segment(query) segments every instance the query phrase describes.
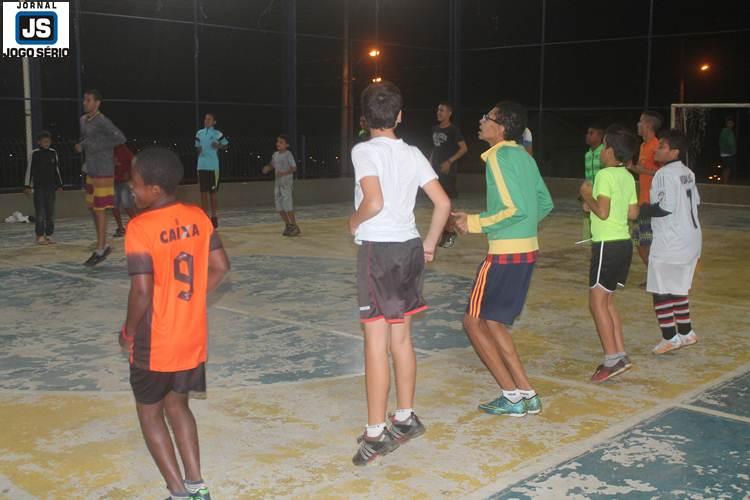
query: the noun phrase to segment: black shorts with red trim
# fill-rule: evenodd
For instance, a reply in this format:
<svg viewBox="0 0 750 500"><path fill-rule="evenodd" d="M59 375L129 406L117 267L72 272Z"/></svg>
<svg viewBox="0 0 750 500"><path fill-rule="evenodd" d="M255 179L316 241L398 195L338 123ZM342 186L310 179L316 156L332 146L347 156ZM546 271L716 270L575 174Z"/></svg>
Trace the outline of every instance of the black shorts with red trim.
<svg viewBox="0 0 750 500"><path fill-rule="evenodd" d="M491 254L479 265L466 310L467 315L476 318L493 321L511 326L523 310L538 252L534 251L525 253L511 254Z"/></svg>
<svg viewBox="0 0 750 500"><path fill-rule="evenodd" d="M171 391L184 394L191 392L206 392L205 362L192 369L174 372L160 372L147 370L131 365L130 372L130 382L136 401L142 404L155 404L162 400Z"/></svg>
<svg viewBox="0 0 750 500"><path fill-rule="evenodd" d="M402 323L404 318L427 309L422 293L424 278L424 249L421 239L416 238L405 242L373 242L363 241L359 249L357 261L357 278L360 321L364 323L384 319L390 323Z"/></svg>

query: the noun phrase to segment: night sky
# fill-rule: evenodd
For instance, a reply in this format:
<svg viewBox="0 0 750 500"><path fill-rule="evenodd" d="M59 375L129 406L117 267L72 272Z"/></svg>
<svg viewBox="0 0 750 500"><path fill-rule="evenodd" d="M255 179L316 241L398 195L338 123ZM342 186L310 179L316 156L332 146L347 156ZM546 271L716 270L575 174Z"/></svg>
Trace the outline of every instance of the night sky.
<svg viewBox="0 0 750 500"><path fill-rule="evenodd" d="M531 127L543 147L536 156L545 175L577 175L584 149L583 134L591 121L622 122L633 126L646 100L649 0L546 0L546 24L542 32L542 0L462 0L461 126L467 137L474 137L478 117L498 100L515 99L528 106ZM132 138L172 138L189 141L196 128L194 104L193 3L186 0L81 0L81 47L83 88L96 87L105 95L104 111ZM230 137L252 141L272 137L283 131L285 113L284 70L286 47L284 0L201 0L198 17L200 110L217 112L221 129ZM750 102L750 3L746 0L655 0L649 96L649 106L668 116L670 103L677 102L680 75L684 76L687 102ZM401 86L405 98L404 124L400 132L407 140L427 149L437 101L448 98L449 1L445 0L381 0L376 34L375 0L350 0L350 29L355 98L376 71L366 51L377 43L381 51L379 74ZM297 0L297 79L299 132L318 147L336 147L340 115L343 17L343 0ZM42 60L42 85L43 101L43 124L64 141L77 138L78 99L75 62L72 57L61 61ZM22 101L5 99L0 134L3 142L23 139ZM19 60L0 60L0 98L22 97ZM741 139L750 129L747 112L741 119ZM542 33L545 37L543 79L540 64ZM470 155L478 156L482 146L472 140ZM712 69L703 75L696 68L707 61ZM538 130L539 106L543 107L542 127ZM177 23L157 22L156 18L182 21ZM145 100L170 102L125 102L121 100Z"/></svg>

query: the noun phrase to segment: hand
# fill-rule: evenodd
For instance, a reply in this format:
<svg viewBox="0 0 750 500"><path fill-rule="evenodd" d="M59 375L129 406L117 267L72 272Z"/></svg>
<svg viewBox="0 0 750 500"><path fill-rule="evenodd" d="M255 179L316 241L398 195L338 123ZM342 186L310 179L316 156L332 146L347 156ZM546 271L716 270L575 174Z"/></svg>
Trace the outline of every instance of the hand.
<svg viewBox="0 0 750 500"><path fill-rule="evenodd" d="M446 174L450 173L451 163L449 160L447 160L441 163L439 168L441 173Z"/></svg>
<svg viewBox="0 0 750 500"><path fill-rule="evenodd" d="M221 146L218 142L214 141L211 145L214 149L219 149Z"/></svg>
<svg viewBox="0 0 750 500"><path fill-rule="evenodd" d="M433 262L435 256L436 248L436 243L432 242L425 241L423 244L424 252L424 257L425 263Z"/></svg>
<svg viewBox="0 0 750 500"><path fill-rule="evenodd" d="M263 174L267 174L271 171L272 167L269 165L267 165L262 168L262 172Z"/></svg>
<svg viewBox="0 0 750 500"><path fill-rule="evenodd" d="M588 205L589 204L583 203L582 205L582 209L584 213L590 213L590 209Z"/></svg>
<svg viewBox="0 0 750 500"><path fill-rule="evenodd" d="M58 192L63 192L63 187L59 187L55 190Z"/></svg>
<svg viewBox="0 0 750 500"><path fill-rule="evenodd" d="M579 189L579 192L581 196L585 199L585 198L589 198L592 196L593 190L593 185L590 181L586 180L581 185Z"/></svg>
<svg viewBox="0 0 750 500"><path fill-rule="evenodd" d="M76 152L81 153L83 148L81 143L76 143L78 144L75 144L74 148Z"/></svg>
<svg viewBox="0 0 750 500"><path fill-rule="evenodd" d="M28 187L25 187L23 191L26 194L31 194L32 192L32 188Z"/></svg>
<svg viewBox="0 0 750 500"><path fill-rule="evenodd" d="M352 214L349 219L348 222L349 227L349 231L352 236L355 236L359 225L356 221L356 214Z"/></svg>
<svg viewBox="0 0 750 500"><path fill-rule="evenodd" d="M453 219L452 226L456 229L462 234L468 234L468 214L461 212L452 212L451 216Z"/></svg>
<svg viewBox="0 0 750 500"><path fill-rule="evenodd" d="M121 348L124 352L131 353L133 349L134 345L135 332L128 332L125 324L123 324L120 333L118 337L118 342Z"/></svg>

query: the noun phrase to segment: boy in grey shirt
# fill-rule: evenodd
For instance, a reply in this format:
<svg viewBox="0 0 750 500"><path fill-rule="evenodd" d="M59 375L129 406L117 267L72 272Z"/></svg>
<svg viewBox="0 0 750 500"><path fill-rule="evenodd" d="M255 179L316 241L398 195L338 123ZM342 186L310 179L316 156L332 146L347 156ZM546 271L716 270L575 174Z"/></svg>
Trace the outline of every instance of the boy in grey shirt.
<svg viewBox="0 0 750 500"><path fill-rule="evenodd" d="M113 152L114 146L126 143L126 137L112 122L99 111L102 100L102 96L98 90L92 89L84 93L83 106L85 114L80 118L81 141L75 146L76 151L85 154L85 159L82 170L86 175L86 202L94 217L97 236L97 244L96 249L84 265L89 266L94 266L105 260L111 252L111 248L106 242L106 231L107 227L106 210L114 208L114 163Z"/></svg>
<svg viewBox="0 0 750 500"><path fill-rule="evenodd" d="M291 151L289 151L289 138L284 134L277 136L276 145L277 150L273 155L270 164L263 167L263 173L266 174L273 170L275 174L275 186L274 190L275 200L275 206L286 226L282 236L298 236L301 232L296 222L293 205L293 192L294 174L297 169L295 160Z"/></svg>

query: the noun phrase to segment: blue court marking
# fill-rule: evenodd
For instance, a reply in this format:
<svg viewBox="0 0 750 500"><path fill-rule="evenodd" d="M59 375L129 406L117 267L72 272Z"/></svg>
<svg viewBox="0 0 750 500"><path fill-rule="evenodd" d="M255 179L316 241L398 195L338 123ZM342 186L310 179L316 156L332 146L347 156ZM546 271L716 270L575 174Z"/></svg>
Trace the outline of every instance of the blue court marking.
<svg viewBox="0 0 750 500"><path fill-rule="evenodd" d="M214 307L209 308L209 384L215 387L238 387L244 384L270 383L361 373L363 369L361 333L356 298L354 261L349 259L327 259L266 256L238 256L233 258L232 277L210 296L209 303L238 310L241 314ZM127 390L127 361L117 345L116 336L126 311L128 282L123 256L118 256L93 270L72 262L46 264L35 267L0 270L4 291L0 298L3 321L0 325L0 388L20 390ZM460 324L471 280L453 275L427 272L425 294L433 308L413 321L413 338L416 348L431 351L470 345Z"/></svg>
<svg viewBox="0 0 750 500"><path fill-rule="evenodd" d="M672 409L645 421L590 452L539 474L530 477L490 497L496 499L564 498L569 497L599 499L620 498L635 499L664 498L743 498L750 489L750 425L740 422L682 409Z"/></svg>
<svg viewBox="0 0 750 500"><path fill-rule="evenodd" d="M734 415L750 418L750 373L747 373L712 389L707 390L691 402L692 405L711 409Z"/></svg>

